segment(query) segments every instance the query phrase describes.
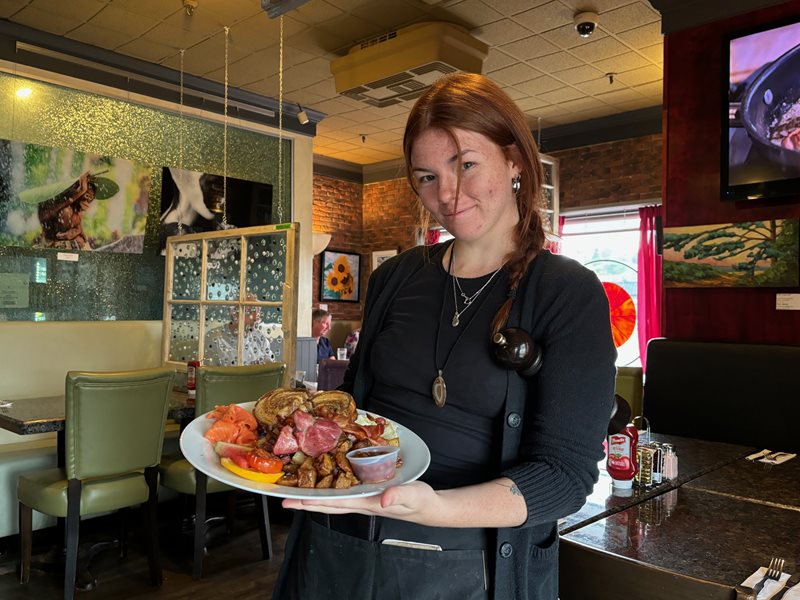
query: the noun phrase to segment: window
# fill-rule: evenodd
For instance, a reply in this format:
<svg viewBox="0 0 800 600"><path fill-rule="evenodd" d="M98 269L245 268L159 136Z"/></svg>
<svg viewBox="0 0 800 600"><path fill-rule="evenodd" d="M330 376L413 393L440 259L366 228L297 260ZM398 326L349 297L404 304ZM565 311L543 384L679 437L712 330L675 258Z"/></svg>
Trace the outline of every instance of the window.
<svg viewBox="0 0 800 600"><path fill-rule="evenodd" d="M638 301L637 286L637 268L640 233L638 211L634 209L626 209L611 214L591 215L565 215L561 246L561 254L573 258L597 274L601 282L616 284L629 294L635 307ZM640 366L639 347L637 327L635 326L627 340L617 348L618 352L617 366Z"/></svg>

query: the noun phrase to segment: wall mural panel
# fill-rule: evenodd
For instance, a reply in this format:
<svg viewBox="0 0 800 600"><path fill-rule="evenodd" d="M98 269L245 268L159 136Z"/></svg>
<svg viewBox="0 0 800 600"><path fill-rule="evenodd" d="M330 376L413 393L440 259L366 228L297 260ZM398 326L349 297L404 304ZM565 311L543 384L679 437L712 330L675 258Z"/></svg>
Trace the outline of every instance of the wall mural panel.
<svg viewBox="0 0 800 600"><path fill-rule="evenodd" d="M144 211L138 216L130 215L120 232L88 233L90 224L100 226L111 199L94 200L80 216L87 244L93 249L38 247L32 241L42 230L37 210L27 209L21 226L16 212L8 225L8 203L0 203L0 237L0 296L9 300L0 304L0 320L161 320L163 311L164 258L159 254L162 178L163 167L180 167L193 172L223 174L223 124L68 88L0 73L0 139L26 146L68 150L79 165L69 172L69 178L87 172L100 176L90 157L105 157L119 167L128 163L138 175L116 182L122 187L136 186L136 177L149 180L149 189L141 188L135 202L130 191L124 211ZM268 213L255 218L266 223L291 220L292 140L283 139L283 187L278 199L278 138L232 126L228 127L227 181L240 180L275 190ZM4 182L6 199L30 185L37 187L45 181L33 179L12 189ZM107 252L115 240L137 241L124 251ZM14 93L24 87L30 91L24 99ZM24 181L24 174L15 172L14 180ZM227 192L233 204L235 187ZM177 140L184 138L182 151Z"/></svg>

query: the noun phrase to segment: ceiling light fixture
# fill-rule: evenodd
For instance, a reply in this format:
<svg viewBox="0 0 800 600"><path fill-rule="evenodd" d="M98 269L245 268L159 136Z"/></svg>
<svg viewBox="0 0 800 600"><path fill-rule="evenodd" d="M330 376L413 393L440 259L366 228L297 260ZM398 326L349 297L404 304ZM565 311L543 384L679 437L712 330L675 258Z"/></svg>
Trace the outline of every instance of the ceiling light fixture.
<svg viewBox="0 0 800 600"><path fill-rule="evenodd" d="M183 6L187 16L192 16L194 12L198 5L198 0L183 0Z"/></svg>
<svg viewBox="0 0 800 600"><path fill-rule="evenodd" d="M22 87L17 89L15 93L17 98L23 99L27 99L32 95L33 91L30 87Z"/></svg>
<svg viewBox="0 0 800 600"><path fill-rule="evenodd" d="M297 118L298 120L301 125L305 125L309 123L309 118L306 112L302 108L298 103L298 107Z"/></svg>

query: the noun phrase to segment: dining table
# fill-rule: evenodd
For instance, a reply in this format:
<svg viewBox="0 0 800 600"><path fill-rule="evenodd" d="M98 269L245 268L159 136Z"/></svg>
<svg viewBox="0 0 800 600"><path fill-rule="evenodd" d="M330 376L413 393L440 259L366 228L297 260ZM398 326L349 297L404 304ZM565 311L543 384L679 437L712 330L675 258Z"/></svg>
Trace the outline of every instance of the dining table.
<svg viewBox="0 0 800 600"><path fill-rule="evenodd" d="M747 597L748 588L742 588L741 583L775 556L785 559L784 573L798 573L800 566L800 462L798 457L781 464L766 464L744 458L759 449L738 445L669 436L654 435L655 440L673 443L679 455L679 477L645 489L620 490L611 486L604 473L583 508L560 524L560 600L628 598L646 598L650 600L734 600Z"/></svg>
<svg viewBox="0 0 800 600"><path fill-rule="evenodd" d="M0 398L0 428L22 435L29 435L55 432L57 436L57 446L58 466L64 466L65 420L65 396L61 395L8 399ZM193 419L195 414L194 401L190 399L185 388L173 388L170 393L167 418L180 423L182 427Z"/></svg>

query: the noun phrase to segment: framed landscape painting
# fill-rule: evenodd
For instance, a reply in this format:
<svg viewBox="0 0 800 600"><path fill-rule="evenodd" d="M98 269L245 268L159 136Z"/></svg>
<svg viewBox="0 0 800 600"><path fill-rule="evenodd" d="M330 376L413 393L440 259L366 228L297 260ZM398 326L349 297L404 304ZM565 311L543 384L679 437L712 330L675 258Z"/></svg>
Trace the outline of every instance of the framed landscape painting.
<svg viewBox="0 0 800 600"><path fill-rule="evenodd" d="M328 300L332 301L359 302L360 266L360 254L330 250L326 250L321 253L320 270L320 301Z"/></svg>
<svg viewBox="0 0 800 600"><path fill-rule="evenodd" d="M776 219L770 220L723 224L665 228L663 239L663 274L665 287L796 287L800 284L798 219Z"/></svg>

